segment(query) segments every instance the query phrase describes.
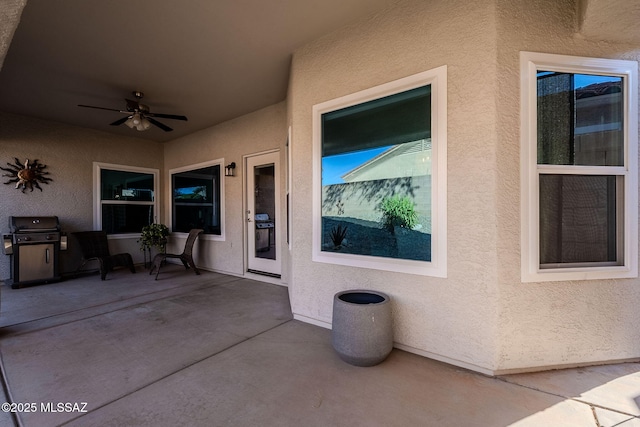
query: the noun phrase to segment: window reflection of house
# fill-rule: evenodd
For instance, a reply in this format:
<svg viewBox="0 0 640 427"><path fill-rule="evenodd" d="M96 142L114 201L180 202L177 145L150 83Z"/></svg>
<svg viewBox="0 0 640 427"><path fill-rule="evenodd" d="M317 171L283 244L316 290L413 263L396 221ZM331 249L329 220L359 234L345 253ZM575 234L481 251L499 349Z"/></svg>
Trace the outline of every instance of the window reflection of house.
<svg viewBox="0 0 640 427"><path fill-rule="evenodd" d="M423 139L417 141L393 146L389 149L345 174L341 178L346 182L355 182L371 180L396 178L431 175L431 139Z"/></svg>
<svg viewBox="0 0 640 427"><path fill-rule="evenodd" d="M575 124L574 134L575 138L574 145L576 164L602 164L603 159L618 159L619 163L623 156L623 128L622 117L623 103L620 78L616 78L616 81L597 83L575 90L576 103Z"/></svg>
<svg viewBox="0 0 640 427"><path fill-rule="evenodd" d="M422 139L416 141L395 145L348 172L341 177L345 183L323 187L323 200L332 202L323 205L323 216L343 216L346 211L346 216L374 222L379 221L381 214L379 206L384 198L396 195L403 196L409 196L413 201L419 216L419 223L415 230L427 233L431 233L431 139ZM339 198L329 196L333 194L340 194Z"/></svg>

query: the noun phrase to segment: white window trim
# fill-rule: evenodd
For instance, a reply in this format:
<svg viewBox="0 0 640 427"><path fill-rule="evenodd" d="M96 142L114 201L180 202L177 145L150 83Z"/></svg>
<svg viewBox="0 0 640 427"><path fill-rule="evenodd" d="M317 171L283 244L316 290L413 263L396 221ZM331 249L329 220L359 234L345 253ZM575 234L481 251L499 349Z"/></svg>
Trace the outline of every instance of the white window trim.
<svg viewBox="0 0 640 427"><path fill-rule="evenodd" d="M220 235L210 234L201 234L199 238L201 240L220 241L225 241L225 179L225 175L223 172L225 163L224 158L218 159L181 167L172 169L170 169L167 178L166 186L167 190L169 203L168 218L168 225L171 230L173 222L173 215L172 178L174 174L195 170L218 165L220 166L220 211L221 233ZM182 232L173 232L172 230L171 234L179 237L188 235L188 233Z"/></svg>
<svg viewBox="0 0 640 427"><path fill-rule="evenodd" d="M521 278L522 282L531 282L631 278L638 277L638 175L638 121L637 98L638 87L637 74L638 63L634 61L601 59L527 52L520 53L521 90ZM624 88L624 129L625 151L624 167L605 167L571 166L573 173L594 172L624 175L624 259L622 266L601 266L550 268L541 269L539 259L539 187L538 170L558 168L553 165L537 165L537 83L536 74L539 69L580 74L599 74L623 77Z"/></svg>
<svg viewBox="0 0 640 427"><path fill-rule="evenodd" d="M286 196L286 212L287 230L286 230L288 242L288 248L291 252L293 239L292 236L292 213L293 209L291 201L292 197L293 180L292 175L293 165L292 152L292 127L288 126L288 133L286 145L287 169L286 174L287 179Z"/></svg>
<svg viewBox="0 0 640 427"><path fill-rule="evenodd" d="M154 199L153 203L145 202L137 202L133 201L121 202L110 200L104 201L109 204L148 205L153 204L155 216L153 220L157 222L159 215L159 208L160 204L159 199L159 170L157 169L139 167L98 162L93 162L93 230L102 230L102 210L101 187L101 172L103 169L129 172L135 172L149 174L153 175L154 183ZM108 239L125 239L134 237L138 238L140 233L122 233L118 234L109 234Z"/></svg>
<svg viewBox="0 0 640 427"><path fill-rule="evenodd" d="M447 106L447 66L442 66L437 68L410 76L322 103L313 106L313 207L312 261L318 262L445 278L447 277ZM322 148L321 119L322 114L420 87L431 84L432 109L431 113L432 133L432 213L431 258L430 262L328 252L321 251L321 227L322 222L321 199L322 184L321 175Z"/></svg>

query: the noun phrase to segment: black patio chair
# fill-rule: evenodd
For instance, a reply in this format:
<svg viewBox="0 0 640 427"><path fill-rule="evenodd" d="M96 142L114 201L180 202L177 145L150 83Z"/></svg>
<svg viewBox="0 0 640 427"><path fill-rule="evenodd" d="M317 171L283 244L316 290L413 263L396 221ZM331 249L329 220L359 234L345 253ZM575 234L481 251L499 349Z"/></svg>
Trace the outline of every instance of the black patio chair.
<svg viewBox="0 0 640 427"><path fill-rule="evenodd" d="M155 280L157 280L161 265L164 263L167 258L175 258L180 259L186 270L187 269L192 268L198 276L200 273L193 260L193 247L195 242L199 235L203 233L204 229L192 229L189 233L182 253L178 254L162 253L155 255L149 274L152 274L155 269L156 273Z"/></svg>
<svg viewBox="0 0 640 427"><path fill-rule="evenodd" d="M111 271L116 267L127 267L132 273L136 273L132 258L129 253L123 253L111 255L108 246L107 234L103 231L84 231L82 232L76 232L72 233L79 243L82 254L82 263L75 272L77 273L88 261L95 260L99 261L101 280L105 280L107 273Z"/></svg>

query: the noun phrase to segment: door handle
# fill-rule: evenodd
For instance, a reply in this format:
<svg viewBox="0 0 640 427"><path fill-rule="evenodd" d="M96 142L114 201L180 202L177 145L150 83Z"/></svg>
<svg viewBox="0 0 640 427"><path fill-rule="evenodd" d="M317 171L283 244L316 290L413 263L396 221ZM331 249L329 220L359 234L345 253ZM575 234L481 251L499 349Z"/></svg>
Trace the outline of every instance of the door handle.
<svg viewBox="0 0 640 427"><path fill-rule="evenodd" d="M50 262L50 250L47 248L45 251L45 256L46 260L45 260L48 265Z"/></svg>

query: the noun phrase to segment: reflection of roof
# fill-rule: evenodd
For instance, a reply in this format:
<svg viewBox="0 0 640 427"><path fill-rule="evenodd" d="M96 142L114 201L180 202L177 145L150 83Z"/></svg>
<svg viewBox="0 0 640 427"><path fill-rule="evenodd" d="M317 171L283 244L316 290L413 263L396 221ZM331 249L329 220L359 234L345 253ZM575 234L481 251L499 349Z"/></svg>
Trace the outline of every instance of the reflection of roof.
<svg viewBox="0 0 640 427"><path fill-rule="evenodd" d="M614 93L619 93L622 91L621 86L621 81L616 81L614 82L608 82L596 83L580 88L576 89L576 99L580 99L603 95Z"/></svg>
<svg viewBox="0 0 640 427"><path fill-rule="evenodd" d="M575 123L575 135L587 134L606 131L622 131L622 115L623 105L621 80L613 82L606 82L596 83L580 88L576 89L575 115L573 119Z"/></svg>
<svg viewBox="0 0 640 427"><path fill-rule="evenodd" d="M383 158L396 151L402 146L400 145L396 145L381 153L366 162L365 162L341 176L342 179L348 178L348 176L356 173L362 169L373 163L378 161Z"/></svg>
<svg viewBox="0 0 640 427"><path fill-rule="evenodd" d="M353 169L341 176L344 181L349 181L349 178L366 169L395 157L405 154L409 154L429 150L431 149L431 139L421 139L416 141L395 145Z"/></svg>

